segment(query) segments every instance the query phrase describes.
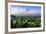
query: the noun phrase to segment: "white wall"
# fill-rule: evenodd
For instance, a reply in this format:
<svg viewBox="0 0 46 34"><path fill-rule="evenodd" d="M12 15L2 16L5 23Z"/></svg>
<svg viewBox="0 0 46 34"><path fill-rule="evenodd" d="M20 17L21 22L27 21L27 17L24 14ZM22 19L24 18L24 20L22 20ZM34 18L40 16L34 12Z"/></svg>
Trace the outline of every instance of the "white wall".
<svg viewBox="0 0 46 34"><path fill-rule="evenodd" d="M4 30L5 26L3 25L5 25L4 18L4 10L5 12L4 1L6 0L0 0L0 34L4 34L3 33L5 29Z"/></svg>
<svg viewBox="0 0 46 34"><path fill-rule="evenodd" d="M0 0L0 34L4 34L5 31L5 0ZM16 33L16 34L46 34L46 31L45 32ZM45 0L29 0L34 2L45 2ZM46 14L46 11L45 14ZM45 16L46 17L46 16ZM46 18L45 18L46 19ZM46 24L46 23L45 23ZM45 25L46 26L46 25Z"/></svg>

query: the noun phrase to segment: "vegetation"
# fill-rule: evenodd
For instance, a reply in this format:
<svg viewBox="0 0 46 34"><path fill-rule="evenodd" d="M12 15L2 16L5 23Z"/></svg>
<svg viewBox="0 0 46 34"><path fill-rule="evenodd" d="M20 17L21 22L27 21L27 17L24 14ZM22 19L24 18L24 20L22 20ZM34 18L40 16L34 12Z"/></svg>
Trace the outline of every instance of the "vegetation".
<svg viewBox="0 0 46 34"><path fill-rule="evenodd" d="M35 27L40 27L41 25L41 19L40 18L42 17L38 16L31 16L33 17L29 16L17 16L11 15L11 28L24 28Z"/></svg>

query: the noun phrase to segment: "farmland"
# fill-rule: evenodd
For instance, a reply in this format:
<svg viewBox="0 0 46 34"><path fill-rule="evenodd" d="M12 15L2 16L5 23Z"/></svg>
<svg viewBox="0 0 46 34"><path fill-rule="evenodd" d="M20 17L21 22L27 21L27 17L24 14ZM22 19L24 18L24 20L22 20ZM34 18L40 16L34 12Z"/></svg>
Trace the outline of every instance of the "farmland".
<svg viewBox="0 0 46 34"><path fill-rule="evenodd" d="M41 16L17 16L11 15L11 28L25 28L36 27L41 27Z"/></svg>

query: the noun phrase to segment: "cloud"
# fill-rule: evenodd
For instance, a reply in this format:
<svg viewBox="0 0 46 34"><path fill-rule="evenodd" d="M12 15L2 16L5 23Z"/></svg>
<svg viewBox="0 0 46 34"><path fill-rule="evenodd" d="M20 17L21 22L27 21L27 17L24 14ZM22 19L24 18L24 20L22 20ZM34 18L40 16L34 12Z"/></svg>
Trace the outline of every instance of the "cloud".
<svg viewBox="0 0 46 34"><path fill-rule="evenodd" d="M12 7L11 10L11 14L16 15L36 15L40 14L40 10L39 10L33 9L35 8L29 9L27 11L27 8L23 8L17 7Z"/></svg>
<svg viewBox="0 0 46 34"><path fill-rule="evenodd" d="M19 14L17 15L21 14L25 14L23 15L27 14L25 15L30 14L36 14L34 12L30 11L24 11L18 10L11 13L12 14L14 15Z"/></svg>

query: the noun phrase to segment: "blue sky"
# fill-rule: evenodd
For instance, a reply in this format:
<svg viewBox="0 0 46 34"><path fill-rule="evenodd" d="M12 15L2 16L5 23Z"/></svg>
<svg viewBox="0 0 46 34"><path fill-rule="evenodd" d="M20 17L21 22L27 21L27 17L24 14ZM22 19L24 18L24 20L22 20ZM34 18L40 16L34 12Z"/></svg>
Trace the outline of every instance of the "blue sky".
<svg viewBox="0 0 46 34"><path fill-rule="evenodd" d="M41 11L41 6L19 6L11 5L11 13L16 13L16 11L20 12L18 11L28 12L39 13L40 15Z"/></svg>

